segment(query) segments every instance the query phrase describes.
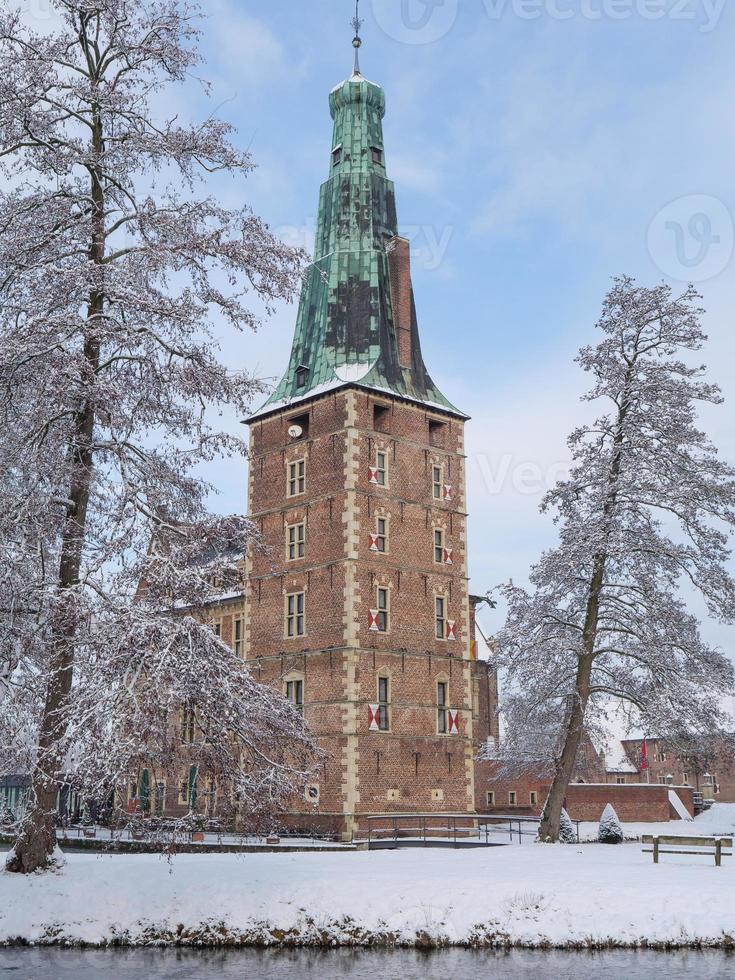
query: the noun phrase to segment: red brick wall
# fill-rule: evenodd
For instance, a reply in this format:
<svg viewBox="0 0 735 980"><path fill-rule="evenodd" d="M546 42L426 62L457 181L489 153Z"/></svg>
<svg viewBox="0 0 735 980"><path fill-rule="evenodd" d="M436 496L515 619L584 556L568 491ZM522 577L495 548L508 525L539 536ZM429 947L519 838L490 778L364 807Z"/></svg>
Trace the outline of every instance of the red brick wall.
<svg viewBox="0 0 735 980"><path fill-rule="evenodd" d="M622 822L663 822L679 818L669 803L668 793L671 788L675 790L693 816L693 791L687 787L674 787L650 784L574 783L568 787L565 806L572 819L595 822L599 820L606 805L611 802ZM501 780L489 778L491 764L484 764L483 778L476 779L477 807L479 811L536 816L540 815L550 787L548 775L528 773ZM486 806L486 794L488 790L495 794L494 806ZM513 791L516 795L516 805L509 804L509 795ZM536 792L536 804L531 804L530 797L531 792Z"/></svg>
<svg viewBox="0 0 735 980"><path fill-rule="evenodd" d="M294 803L294 819L326 823L342 814L348 831L365 832L359 816L369 813L412 810L469 810L473 804L474 716L479 710L471 675L470 618L467 581L463 422L448 415L362 390L341 390L251 425L250 514L261 530L262 546L248 558L247 656L254 662L255 676L282 689L289 674L304 679L304 715L328 756L318 778L319 800L316 804ZM370 732L368 706L377 703L378 676L390 676L391 731ZM296 638L285 637L285 594L305 591L306 635ZM459 712L459 734L450 736L437 733L437 681L448 683L448 707ZM377 587L390 590L390 621L387 633L370 631L369 611L375 607ZM287 561L285 527L300 521L306 522L306 551L303 559ZM302 458L306 460L306 493L294 498L287 497L287 464ZM448 619L455 621L456 640L435 636L434 595L445 595ZM384 554L369 550L378 516L389 521L388 549ZM388 484L380 487L368 479L378 450L387 454ZM443 466L443 483L453 488L449 499L434 500L432 492L433 464ZM452 562L434 563L433 529L441 528ZM291 439L287 433L296 416L307 431L302 439ZM375 405L388 409L376 417ZM444 423L438 431L429 421Z"/></svg>
<svg viewBox="0 0 735 980"><path fill-rule="evenodd" d="M624 822L665 822L669 820L679 819L669 802L668 791L673 788L693 817L693 790L683 787L672 787L657 785L576 784L569 787L567 797L567 809L571 819L598 822L607 803L612 804L620 820Z"/></svg>
<svg viewBox="0 0 735 980"><path fill-rule="evenodd" d="M410 241L396 236L389 244L388 253L388 260L390 279L392 312L397 334L399 361L402 367L410 367L412 363L412 297L410 263Z"/></svg>

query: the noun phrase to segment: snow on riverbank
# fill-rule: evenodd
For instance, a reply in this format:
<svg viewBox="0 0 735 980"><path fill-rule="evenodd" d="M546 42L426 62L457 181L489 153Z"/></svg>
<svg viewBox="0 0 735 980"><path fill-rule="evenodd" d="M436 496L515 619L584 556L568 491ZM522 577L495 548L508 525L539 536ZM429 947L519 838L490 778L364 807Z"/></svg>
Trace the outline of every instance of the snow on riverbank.
<svg viewBox="0 0 735 980"><path fill-rule="evenodd" d="M731 945L735 942L735 858L718 870L709 856L665 857L657 867L637 844L552 846L528 844L465 851L412 849L376 852L222 855L179 855L171 865L157 856L70 854L63 872L25 878L0 873L0 942L144 943L159 940L189 943L270 943L357 944L370 942L411 944L452 943L543 945Z"/></svg>

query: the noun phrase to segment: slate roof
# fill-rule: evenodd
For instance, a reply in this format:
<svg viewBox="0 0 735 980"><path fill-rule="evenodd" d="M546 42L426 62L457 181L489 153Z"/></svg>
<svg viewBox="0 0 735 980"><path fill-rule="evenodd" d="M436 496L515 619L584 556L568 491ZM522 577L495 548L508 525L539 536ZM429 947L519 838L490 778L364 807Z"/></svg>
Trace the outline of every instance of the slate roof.
<svg viewBox="0 0 735 980"><path fill-rule="evenodd" d="M313 264L307 270L301 296L291 355L287 371L268 399L248 421L332 389L353 385L395 395L466 418L437 388L427 371L421 353L415 305L412 294L412 366L400 366L391 299L387 245L398 233L394 183L387 178L382 123L385 112L385 91L356 72L330 92L330 110L334 123L329 179L321 186Z"/></svg>

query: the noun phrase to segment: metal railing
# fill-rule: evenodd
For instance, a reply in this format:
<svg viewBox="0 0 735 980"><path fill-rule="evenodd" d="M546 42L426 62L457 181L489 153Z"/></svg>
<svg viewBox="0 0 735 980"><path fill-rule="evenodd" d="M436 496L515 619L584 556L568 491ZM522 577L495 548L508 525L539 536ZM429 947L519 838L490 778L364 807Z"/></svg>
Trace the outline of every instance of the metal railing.
<svg viewBox="0 0 735 980"><path fill-rule="evenodd" d="M520 846L523 842L523 836L536 838L540 817L518 815L450 813L432 812L428 813L392 813L374 814L367 817L368 831L367 841L369 847L375 844L393 841L397 846L400 841L408 843L412 841L428 846L449 842L455 847L477 843L488 846L497 845L497 840L490 840L495 827L495 834L507 834L511 845L516 840ZM576 826L576 836L579 843L579 821L572 821Z"/></svg>

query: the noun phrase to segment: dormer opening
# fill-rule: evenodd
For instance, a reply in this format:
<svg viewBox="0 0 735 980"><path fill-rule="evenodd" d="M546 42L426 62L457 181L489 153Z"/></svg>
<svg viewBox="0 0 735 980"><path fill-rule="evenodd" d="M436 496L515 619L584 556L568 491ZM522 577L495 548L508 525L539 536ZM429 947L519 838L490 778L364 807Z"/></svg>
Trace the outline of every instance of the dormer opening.
<svg viewBox="0 0 735 980"><path fill-rule="evenodd" d="M429 439L430 445L442 448L446 445L447 424L442 421L435 419L429 419Z"/></svg>
<svg viewBox="0 0 735 980"><path fill-rule="evenodd" d="M309 367L300 364L296 371L296 388L301 389L306 388L309 376Z"/></svg>
<svg viewBox="0 0 735 980"><path fill-rule="evenodd" d="M309 432L310 414L307 412L289 418L287 421L289 440L293 441L298 441L308 438Z"/></svg>
<svg viewBox="0 0 735 980"><path fill-rule="evenodd" d="M373 163L381 165L383 164L383 152L381 148L374 146L371 149L372 153L372 157Z"/></svg>
<svg viewBox="0 0 735 980"><path fill-rule="evenodd" d="M390 412L390 406L384 404L376 403L373 407L373 427L375 431L386 432L389 430Z"/></svg>
<svg viewBox="0 0 735 980"><path fill-rule="evenodd" d="M342 146L340 145L333 149L332 154L332 160L333 166L337 166L341 163L342 159Z"/></svg>

